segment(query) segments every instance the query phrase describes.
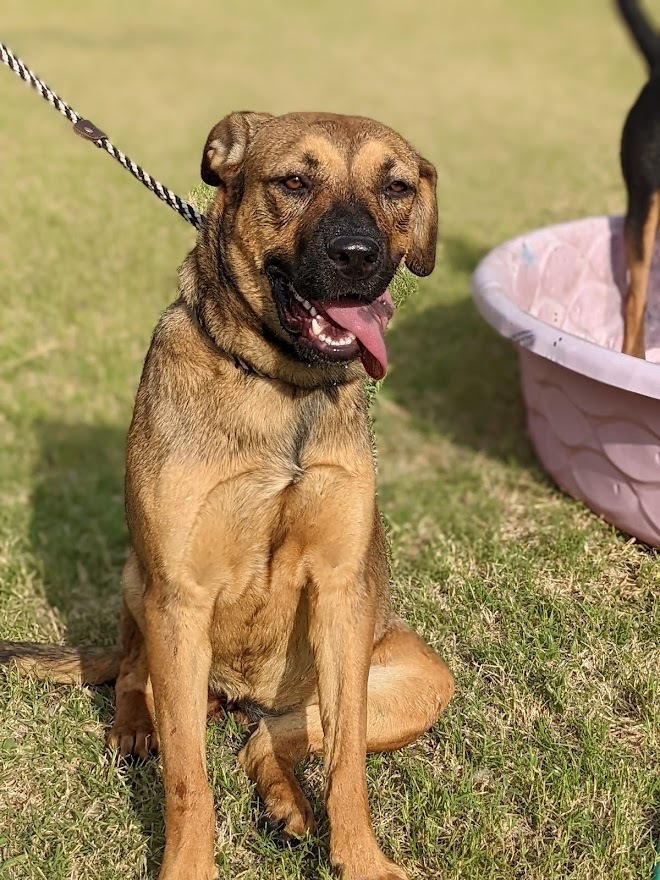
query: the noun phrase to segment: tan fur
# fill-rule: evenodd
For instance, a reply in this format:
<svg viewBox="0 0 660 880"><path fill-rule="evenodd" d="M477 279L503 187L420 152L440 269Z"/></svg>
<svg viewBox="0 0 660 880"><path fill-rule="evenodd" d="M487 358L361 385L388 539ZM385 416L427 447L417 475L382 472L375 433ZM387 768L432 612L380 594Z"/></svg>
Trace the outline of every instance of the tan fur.
<svg viewBox="0 0 660 880"><path fill-rule="evenodd" d="M622 352L642 359L646 357L644 334L646 305L653 250L656 234L660 220L660 193L656 192L651 198L641 236L633 235L627 223L624 234L624 243L629 275L629 281L624 312L624 338Z"/></svg>
<svg viewBox="0 0 660 880"><path fill-rule="evenodd" d="M331 830L330 857L344 880L392 880L406 875L381 853L371 828L365 777L365 753L404 746L432 725L453 694L453 680L443 662L390 611L388 571L382 525L375 501L375 481L361 365L308 365L286 355L278 344L282 332L263 270L264 255L274 248L294 253L306 229L336 198L354 198L369 206L397 262L407 253L419 275L431 271L436 248L435 172L393 131L368 119L297 113L277 119L261 114L233 114L211 131L203 155L203 176L219 188L197 245L182 267L180 297L159 322L147 357L128 438L126 489L128 519L133 549L123 572L122 660L118 675L116 719L108 740L122 752L145 756L158 740L163 760L167 844L159 880L208 880L214 876L212 796L206 779L204 736L209 690L231 702L255 704L266 713L239 756L272 818L283 822L286 834L302 835L314 826L312 811L295 778L294 768L308 753L324 754L328 780L326 801ZM312 161L325 182L312 204L300 210L267 186L272 177L295 171ZM377 196L382 163L389 160L420 187L412 203L384 206ZM268 378L238 369L232 358L239 357Z"/></svg>

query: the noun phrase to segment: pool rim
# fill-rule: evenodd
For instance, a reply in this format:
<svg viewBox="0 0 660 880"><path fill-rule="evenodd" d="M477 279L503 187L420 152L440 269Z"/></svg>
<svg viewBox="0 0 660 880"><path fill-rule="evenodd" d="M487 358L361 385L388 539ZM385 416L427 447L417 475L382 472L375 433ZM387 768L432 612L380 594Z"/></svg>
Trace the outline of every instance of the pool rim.
<svg viewBox="0 0 660 880"><path fill-rule="evenodd" d="M503 254L509 254L523 262L523 246L549 233L565 232L577 225L598 222L608 226L610 238L623 233L623 217L603 215L583 218L538 228L505 241L493 249L482 259L473 273L471 283L473 299L480 314L498 333L515 344L568 369L610 386L660 400L660 364L649 362L604 347L546 323L525 311L510 298L501 280L502 267L499 261ZM493 278L494 270L500 277L500 281Z"/></svg>

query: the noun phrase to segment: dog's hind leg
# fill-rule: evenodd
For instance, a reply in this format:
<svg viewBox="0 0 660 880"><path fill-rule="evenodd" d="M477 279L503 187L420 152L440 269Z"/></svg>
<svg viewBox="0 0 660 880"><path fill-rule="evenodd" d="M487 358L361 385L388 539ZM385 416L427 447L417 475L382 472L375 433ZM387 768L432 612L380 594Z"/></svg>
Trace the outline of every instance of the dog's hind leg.
<svg viewBox="0 0 660 880"><path fill-rule="evenodd" d="M258 727L239 754L239 761L250 780L254 783L270 820L282 824L282 831L286 836L299 837L315 829L315 824L312 809L295 776L294 769L319 742L322 750L322 734L318 706L311 705L303 709L291 711L283 715L262 718Z"/></svg>
<svg viewBox="0 0 660 880"><path fill-rule="evenodd" d="M145 643L143 634L144 620L142 601L144 589L136 558L132 552L124 567L122 575L122 587L124 599L120 622L121 660L115 688L115 716L107 737L107 745L111 748L118 750L122 757L133 756L145 759L158 749L158 740L155 728L153 694L149 675Z"/></svg>
<svg viewBox="0 0 660 880"><path fill-rule="evenodd" d="M111 748L118 750L122 757L134 756L145 760L158 750L158 740L154 722L153 694L148 669L145 643L142 633L128 608L124 606L121 620L122 658L115 688L115 716L107 737L107 745Z"/></svg>
<svg viewBox="0 0 660 880"><path fill-rule="evenodd" d="M382 752L394 750L411 742L432 725L452 697L454 687L451 673L434 652L411 629L397 621L375 648L368 678L367 711L367 752ZM269 816L284 823L284 832L297 836L314 827L311 809L294 776L294 768L308 753L323 754L323 731L318 703L313 703L303 708L280 716L262 719L259 726L239 755L240 762L256 786ZM390 865L381 873L363 874L369 880L403 877L403 873L392 873L396 868ZM353 816L345 816L347 840L343 842L348 850L351 846L350 831ZM341 875L347 880L355 876L349 869Z"/></svg>
<svg viewBox="0 0 660 880"><path fill-rule="evenodd" d="M644 359L645 355L644 326L648 286L654 245L660 214L660 194L656 191L651 194L629 193L629 206L624 228L624 243L629 275L624 314L624 333L623 352Z"/></svg>
<svg viewBox="0 0 660 880"><path fill-rule="evenodd" d="M367 753L392 751L410 743L434 724L453 696L454 690L453 676L443 661L417 634L401 621L397 621L375 648L368 681L367 722Z"/></svg>

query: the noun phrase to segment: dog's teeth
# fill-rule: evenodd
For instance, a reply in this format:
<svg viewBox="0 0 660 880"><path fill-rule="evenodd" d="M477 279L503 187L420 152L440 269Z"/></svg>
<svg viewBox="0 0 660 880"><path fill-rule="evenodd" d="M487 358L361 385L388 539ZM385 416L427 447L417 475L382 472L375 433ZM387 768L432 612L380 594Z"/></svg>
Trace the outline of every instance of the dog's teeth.
<svg viewBox="0 0 660 880"><path fill-rule="evenodd" d="M316 309L312 306L309 307L310 314L312 317L316 317L318 313Z"/></svg>
<svg viewBox="0 0 660 880"><path fill-rule="evenodd" d="M348 331L344 336L336 338L325 332L325 326L316 316L318 313L314 310L315 315L312 320L311 325L311 330L312 334L325 344L338 347L348 346L355 342L356 336Z"/></svg>
<svg viewBox="0 0 660 880"><path fill-rule="evenodd" d="M311 308L311 304L306 300L304 300L303 303L304 308L308 310L312 309Z"/></svg>
<svg viewBox="0 0 660 880"><path fill-rule="evenodd" d="M301 303L303 303L304 302L302 297L296 292L294 290L294 295L295 299Z"/></svg>

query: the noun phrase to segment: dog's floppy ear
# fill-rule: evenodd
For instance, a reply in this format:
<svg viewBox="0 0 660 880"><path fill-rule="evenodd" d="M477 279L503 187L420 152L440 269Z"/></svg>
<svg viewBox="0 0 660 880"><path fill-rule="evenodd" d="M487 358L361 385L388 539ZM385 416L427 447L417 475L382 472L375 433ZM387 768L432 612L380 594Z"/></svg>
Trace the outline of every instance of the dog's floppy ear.
<svg viewBox="0 0 660 880"><path fill-rule="evenodd" d="M410 223L410 235L407 254L405 260L407 266L416 276L425 276L430 274L433 270L435 263L438 224L436 192L437 174L434 166L428 161L419 157L419 170L420 174L418 191L415 197Z"/></svg>
<svg viewBox="0 0 660 880"><path fill-rule="evenodd" d="M243 111L229 114L214 127L209 134L204 148L201 165L201 176L203 181L210 186L218 186L232 176L244 159L250 141L258 129L268 120L273 118L271 114Z"/></svg>

